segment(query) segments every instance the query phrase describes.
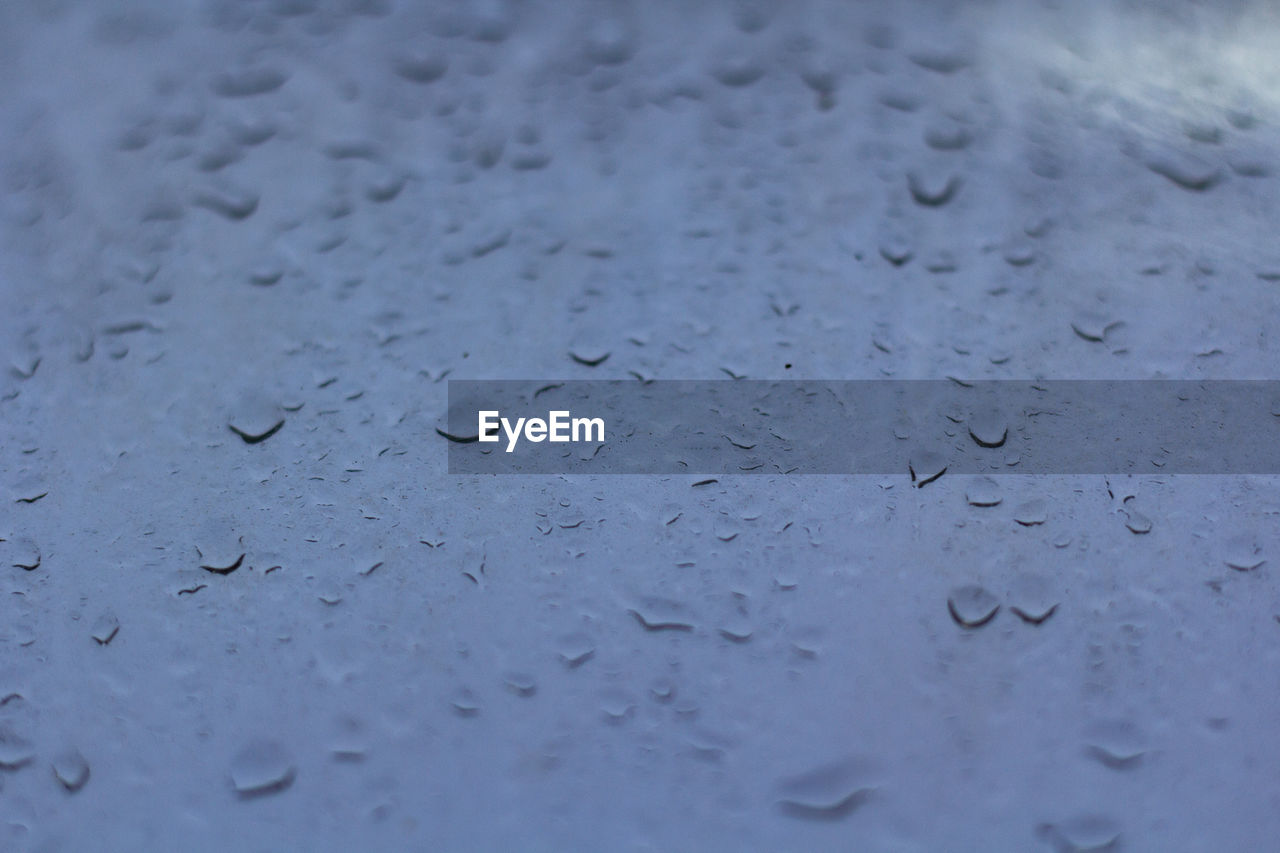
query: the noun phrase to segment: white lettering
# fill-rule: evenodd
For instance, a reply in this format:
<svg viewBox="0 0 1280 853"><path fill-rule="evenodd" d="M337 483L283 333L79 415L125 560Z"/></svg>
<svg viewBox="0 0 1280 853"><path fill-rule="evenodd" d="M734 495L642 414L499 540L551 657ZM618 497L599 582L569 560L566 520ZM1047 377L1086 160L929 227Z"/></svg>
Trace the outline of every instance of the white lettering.
<svg viewBox="0 0 1280 853"><path fill-rule="evenodd" d="M498 432L499 424L497 420L500 412L491 410L492 411L480 411L478 427L479 441L484 442L498 442L500 439Z"/></svg>
<svg viewBox="0 0 1280 853"><path fill-rule="evenodd" d="M569 424L568 420L570 413L564 410L550 411L549 416L550 431L549 440L553 442L567 442L570 440L568 432Z"/></svg>
<svg viewBox="0 0 1280 853"><path fill-rule="evenodd" d="M572 423L572 442L586 441L605 442L604 422L602 418L573 418ZM583 438L579 439L579 430L580 426L586 434ZM592 429L596 431L597 438L592 438Z"/></svg>
<svg viewBox="0 0 1280 853"><path fill-rule="evenodd" d="M521 418L517 419L514 429L512 429L509 419L503 417L501 421L503 428L507 435L508 439L508 445L506 449L508 453L512 452L518 440L519 434L525 422L526 418Z"/></svg>
<svg viewBox="0 0 1280 853"><path fill-rule="evenodd" d="M522 437L530 442L539 443L546 440L559 443L568 442L603 442L605 438L604 418L573 418L568 410L559 410L548 412L548 419L536 418L519 418L514 420L502 416L497 410L480 410L478 414L478 440L488 443L501 441L500 431L506 435L506 452L512 453Z"/></svg>

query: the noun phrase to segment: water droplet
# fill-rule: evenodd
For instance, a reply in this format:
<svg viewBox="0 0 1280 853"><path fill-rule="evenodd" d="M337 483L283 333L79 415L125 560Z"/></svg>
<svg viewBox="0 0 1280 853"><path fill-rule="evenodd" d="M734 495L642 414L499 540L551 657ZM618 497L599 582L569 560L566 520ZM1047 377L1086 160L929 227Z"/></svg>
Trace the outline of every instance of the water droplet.
<svg viewBox="0 0 1280 853"><path fill-rule="evenodd" d="M1092 342L1103 342L1108 332L1121 324L1121 322L1098 312L1090 310L1085 310L1076 314L1071 323L1072 330L1084 340Z"/></svg>
<svg viewBox="0 0 1280 853"><path fill-rule="evenodd" d="M1047 519L1047 502L1041 498L1035 498L1024 502L1017 507L1014 513L1014 521L1024 526L1033 526L1043 524Z"/></svg>
<svg viewBox="0 0 1280 853"><path fill-rule="evenodd" d="M923 175L912 171L908 176L908 186L911 197L920 205L930 207L943 206L952 200L962 185L962 180L958 175L942 173Z"/></svg>
<svg viewBox="0 0 1280 853"><path fill-rule="evenodd" d="M894 266L901 266L909 262L914 257L914 250L910 243L900 237L892 237L880 242L879 251L882 257Z"/></svg>
<svg viewBox="0 0 1280 853"><path fill-rule="evenodd" d="M450 703L455 713L462 717L474 717L480 713L480 703L474 692L468 688L460 688L454 693Z"/></svg>
<svg viewBox="0 0 1280 853"><path fill-rule="evenodd" d="M40 549L33 540L25 537L19 537L8 543L9 558L13 567L22 569L26 571L34 571L39 568L42 562L42 555Z"/></svg>
<svg viewBox="0 0 1280 853"><path fill-rule="evenodd" d="M924 69L941 74L949 75L967 67L972 64L973 59L961 50L937 47L923 49L912 52L909 56L910 61Z"/></svg>
<svg viewBox="0 0 1280 853"><path fill-rule="evenodd" d="M1139 535L1149 533L1152 528L1152 522L1145 514L1135 511L1127 512L1126 527L1132 532Z"/></svg>
<svg viewBox="0 0 1280 853"><path fill-rule="evenodd" d="M968 584L952 590L948 597L947 605L951 616L958 625L967 628L978 628L990 622L996 615L1001 606L995 596L983 587L976 584Z"/></svg>
<svg viewBox="0 0 1280 853"><path fill-rule="evenodd" d="M225 71L212 78L211 89L217 96L228 98L242 98L270 93L280 88L288 79L288 74L276 67L264 66Z"/></svg>
<svg viewBox="0 0 1280 853"><path fill-rule="evenodd" d="M584 45L586 54L589 60L599 65L610 66L620 65L628 61L635 52L635 34L628 22L616 15L592 16L593 20L587 31Z"/></svg>
<svg viewBox="0 0 1280 853"><path fill-rule="evenodd" d="M1058 824L1047 823L1041 824L1037 829L1037 835L1055 846L1060 853L1110 853L1119 849L1120 831L1118 824L1111 818L1101 815L1083 815L1067 819Z"/></svg>
<svg viewBox="0 0 1280 853"><path fill-rule="evenodd" d="M0 769L9 770L17 770L29 764L34 758L34 748L30 741L6 727L0 727Z"/></svg>
<svg viewBox="0 0 1280 853"><path fill-rule="evenodd" d="M1199 157L1170 150L1162 150L1148 154L1145 160L1147 167L1153 172L1166 178L1178 186L1191 191L1205 191L1217 184L1222 176L1221 168Z"/></svg>
<svg viewBox="0 0 1280 853"><path fill-rule="evenodd" d="M595 644L589 636L583 632L574 632L561 637L558 642L557 656L568 669L575 669L586 663L594 656L596 649Z"/></svg>
<svg viewBox="0 0 1280 853"><path fill-rule="evenodd" d="M1007 247L1003 256L1005 260L1010 266L1017 267L1024 267L1029 265L1034 262L1036 255L1034 247L1030 243L1020 242Z"/></svg>
<svg viewBox="0 0 1280 853"><path fill-rule="evenodd" d="M535 680L530 674L518 672L509 672L503 678L504 686L511 692L518 696L525 697L533 696L537 690L537 685Z"/></svg>
<svg viewBox="0 0 1280 853"><path fill-rule="evenodd" d="M248 190L226 186L207 188L194 193L193 202L195 206L209 210L231 221L238 221L246 219L256 211L259 203L259 197L257 193Z"/></svg>
<svg viewBox="0 0 1280 853"><path fill-rule="evenodd" d="M1228 546L1225 562L1227 566L1237 571L1245 572L1255 570L1266 561L1260 548L1251 536L1239 536L1232 539Z"/></svg>
<svg viewBox="0 0 1280 853"><path fill-rule="evenodd" d="M912 455L908 466L911 479L917 488L921 488L941 477L947 469L947 460L941 453L926 450L918 452Z"/></svg>
<svg viewBox="0 0 1280 853"><path fill-rule="evenodd" d="M59 783L70 793L75 793L82 789L89 779L90 775L90 767L83 755L77 749L70 749L55 756L52 762L52 772Z"/></svg>
<svg viewBox="0 0 1280 853"><path fill-rule="evenodd" d="M228 521L217 519L207 519L196 541L196 549L200 557L200 568L215 574L229 574L240 568L246 555L242 539L235 534L234 526Z"/></svg>
<svg viewBox="0 0 1280 853"><path fill-rule="evenodd" d="M419 84L426 84L431 83L443 77L448 69L448 60L443 56L435 53L415 52L401 53L392 60L392 68L395 74L408 81Z"/></svg>
<svg viewBox="0 0 1280 853"><path fill-rule="evenodd" d="M675 600L657 597L644 597L637 606L627 610L646 631L693 631L693 625L689 619L682 604Z"/></svg>
<svg viewBox="0 0 1280 853"><path fill-rule="evenodd" d="M100 645L108 645L116 636L120 628L120 623L113 613L104 613L97 618L91 630L91 636Z"/></svg>
<svg viewBox="0 0 1280 853"><path fill-rule="evenodd" d="M965 149L970 144L972 137L967 127L953 120L931 124L924 130L924 139L927 146L935 150L944 151L953 151Z"/></svg>
<svg viewBox="0 0 1280 853"><path fill-rule="evenodd" d="M613 725L621 724L633 716L636 710L636 706L630 695L626 691L619 688L609 688L602 693L600 708L604 720Z"/></svg>
<svg viewBox="0 0 1280 853"><path fill-rule="evenodd" d="M1124 771L1136 769L1141 763L1146 751L1145 740L1134 723L1127 720L1101 720L1090 724L1087 728L1085 736L1085 751L1087 755L1110 769Z"/></svg>
<svg viewBox="0 0 1280 853"><path fill-rule="evenodd" d="M292 757L282 744L273 740L259 739L247 743L232 759L230 773L234 789L243 799L281 792L288 788L294 781L296 770Z"/></svg>
<svg viewBox="0 0 1280 853"><path fill-rule="evenodd" d="M971 505L979 507L991 507L999 505L1002 501L1002 492L997 482L989 477L982 477L972 480L966 489L966 500Z"/></svg>
<svg viewBox="0 0 1280 853"><path fill-rule="evenodd" d="M1021 573L1014 578L1010 588L1010 610L1024 622L1033 625L1043 624L1055 613L1059 605L1059 599L1054 587L1046 576L1032 573Z"/></svg>
<svg viewBox="0 0 1280 853"><path fill-rule="evenodd" d="M848 759L821 766L802 774L780 780L778 787L779 794L778 807L783 814L800 819L831 821L847 817L871 799L878 786L878 774L870 762L862 759Z"/></svg>
<svg viewBox="0 0 1280 853"><path fill-rule="evenodd" d="M282 428L285 422L284 413L277 402L259 394L254 393L244 395L236 404L227 426L247 444L254 444L264 441L274 435Z"/></svg>
<svg viewBox="0 0 1280 853"><path fill-rule="evenodd" d="M996 448L1001 446L1005 443L1007 436L1007 422L1000 412L992 410L975 413L968 421L968 427L971 438L980 446L986 448Z"/></svg>
<svg viewBox="0 0 1280 853"><path fill-rule="evenodd" d="M764 65L754 57L744 52L730 50L723 53L710 67L710 74L722 84L728 87L738 88L748 86L760 79L765 73Z"/></svg>

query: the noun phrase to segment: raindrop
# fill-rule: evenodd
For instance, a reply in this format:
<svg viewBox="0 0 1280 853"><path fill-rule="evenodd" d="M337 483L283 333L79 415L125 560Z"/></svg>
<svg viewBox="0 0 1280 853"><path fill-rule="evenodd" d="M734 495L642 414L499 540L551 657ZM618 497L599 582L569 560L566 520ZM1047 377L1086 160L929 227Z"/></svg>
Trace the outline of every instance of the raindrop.
<svg viewBox="0 0 1280 853"><path fill-rule="evenodd" d="M95 622L91 630L91 636L100 645L108 645L116 636L120 628L120 623L114 614L103 613Z"/></svg>
<svg viewBox="0 0 1280 853"><path fill-rule="evenodd" d="M571 350L569 353L570 358L575 362L582 365L590 367L596 367L604 363L610 356L612 352L600 350Z"/></svg>
<svg viewBox="0 0 1280 853"><path fill-rule="evenodd" d="M1019 524L1025 526L1034 526L1042 524L1047 520L1047 502L1041 498L1035 498L1024 502L1017 507L1014 514L1014 520Z"/></svg>
<svg viewBox="0 0 1280 853"><path fill-rule="evenodd" d="M285 422L284 414L277 403L261 395L249 394L240 400L228 421L228 427L247 444L254 444L264 441L274 435L282 428Z"/></svg>
<svg viewBox="0 0 1280 853"><path fill-rule="evenodd" d="M538 689L535 679L527 673L509 672L503 678L504 686L511 692L520 697L529 697L534 695Z"/></svg>
<svg viewBox="0 0 1280 853"><path fill-rule="evenodd" d="M20 537L10 543L10 557L12 566L28 571L33 571L39 568L42 562L41 551L34 541L25 537Z"/></svg>
<svg viewBox="0 0 1280 853"><path fill-rule="evenodd" d="M252 269L249 274L250 283L262 287L269 287L279 282L285 272L282 264L272 261L268 261L260 264Z"/></svg>
<svg viewBox="0 0 1280 853"><path fill-rule="evenodd" d="M1000 487L995 480L989 477L982 477L974 480L969 484L966 490L966 499L969 504L978 507L992 507L998 505L1002 502L1002 495Z"/></svg>
<svg viewBox="0 0 1280 853"><path fill-rule="evenodd" d="M722 625L717 629L721 636L733 643L744 643L750 640L753 634L753 629L747 620L743 617L738 617Z"/></svg>
<svg viewBox="0 0 1280 853"><path fill-rule="evenodd" d="M594 643L588 635L582 632L575 632L562 636L558 641L557 656L568 669L576 669L590 660L595 654L596 648Z"/></svg>
<svg viewBox="0 0 1280 853"><path fill-rule="evenodd" d="M1036 256L1034 247L1030 243L1024 242L1020 242L1014 244L1007 248L1003 255L1004 259L1010 266L1017 267L1024 267L1029 265L1034 262Z"/></svg>
<svg viewBox="0 0 1280 853"><path fill-rule="evenodd" d="M406 184L407 176L399 170L386 168L370 181L365 189L365 195L371 202L384 203L394 200L400 193Z"/></svg>
<svg viewBox="0 0 1280 853"><path fill-rule="evenodd" d="M89 779L90 775L90 767L83 755L77 749L70 749L59 754L52 760L52 772L59 783L70 793L75 793L82 789Z"/></svg>
<svg viewBox="0 0 1280 853"><path fill-rule="evenodd" d="M880 243L879 250L882 257L894 266L902 266L911 260L914 255L914 248L903 238L890 238Z"/></svg>
<svg viewBox="0 0 1280 853"><path fill-rule="evenodd" d="M622 20L616 16L593 16L594 20L586 35L585 50L588 59L599 65L611 66L623 64L631 58L635 51L634 35L630 27Z"/></svg>
<svg viewBox="0 0 1280 853"><path fill-rule="evenodd" d="M407 53L396 57L392 62L392 68L395 73L402 78L413 83L424 84L431 83L443 77L449 67L446 57L432 53Z"/></svg>
<svg viewBox="0 0 1280 853"><path fill-rule="evenodd" d="M908 56L912 62L922 68L936 73L949 75L967 67L972 63L972 59L961 51L938 48L934 49L923 49L912 53Z"/></svg>
<svg viewBox="0 0 1280 853"><path fill-rule="evenodd" d="M930 124L924 131L924 140L927 146L935 150L944 151L954 151L966 148L971 143L971 135L965 126L957 122L949 121L950 122Z"/></svg>
<svg viewBox="0 0 1280 853"><path fill-rule="evenodd" d="M283 791L291 785L296 775L296 768L288 751L275 740L255 740L245 745L233 758L231 764L231 780L235 791L242 798L251 798Z"/></svg>
<svg viewBox="0 0 1280 853"><path fill-rule="evenodd" d="M606 722L616 725L624 722L634 714L636 707L629 694L620 689L610 688L604 692L601 702L601 711Z"/></svg>
<svg viewBox="0 0 1280 853"><path fill-rule="evenodd" d="M978 413L969 419L968 426L970 437L980 446L986 448L996 448L1001 446L1005 443L1007 436L1007 422L999 412L993 410Z"/></svg>
<svg viewBox="0 0 1280 853"><path fill-rule="evenodd" d="M1037 835L1052 844L1061 853L1108 853L1119 850L1120 832L1118 824L1111 818L1100 815L1081 815L1056 824L1044 823L1037 828Z"/></svg>
<svg viewBox="0 0 1280 853"><path fill-rule="evenodd" d="M213 78L211 85L212 91L218 96L228 98L238 98L254 96L272 92L280 88L288 79L288 75L280 69L273 67L258 67L223 72Z"/></svg>
<svg viewBox="0 0 1280 853"><path fill-rule="evenodd" d="M478 699L472 690L468 688L461 688L455 692L450 704L456 714L462 717L473 717L478 715L480 711L480 705Z"/></svg>
<svg viewBox="0 0 1280 853"><path fill-rule="evenodd" d="M1108 332L1116 326L1121 325L1121 321L1115 320L1096 311L1087 310L1077 313L1071 322L1072 329L1078 336L1087 341L1094 342L1103 342Z"/></svg>
<svg viewBox="0 0 1280 853"><path fill-rule="evenodd" d="M1145 534L1150 532L1152 528L1152 522L1145 514L1135 511L1127 513L1126 527L1134 534Z"/></svg>
<svg viewBox="0 0 1280 853"><path fill-rule="evenodd" d="M1095 722L1087 728L1085 738L1086 742L1085 751L1087 755L1110 769L1125 771L1137 768L1142 761L1146 751L1145 742L1134 723L1126 720L1105 720Z"/></svg>
<svg viewBox="0 0 1280 853"><path fill-rule="evenodd" d="M960 177L954 174L922 176L915 172L908 173L908 187L912 198L921 206L936 207L944 205L951 201L961 187L962 181Z"/></svg>
<svg viewBox="0 0 1280 853"><path fill-rule="evenodd" d="M1164 177L1182 188L1193 191L1204 191L1214 186L1222 178L1222 172L1218 167L1200 158L1172 151L1160 151L1148 155L1145 161L1148 168L1153 172Z"/></svg>
<svg viewBox="0 0 1280 853"><path fill-rule="evenodd" d="M240 567L246 555L241 537L235 536L234 531L227 525L210 520L196 545L201 561L200 568L215 574L230 574Z"/></svg>
<svg viewBox="0 0 1280 853"><path fill-rule="evenodd" d="M198 191L192 200L195 206L207 209L231 221L238 221L246 219L256 211L259 203L259 195L251 191L226 187L215 189L211 188Z"/></svg>
<svg viewBox="0 0 1280 853"><path fill-rule="evenodd" d="M911 479L917 488L921 488L941 477L947 471L947 461L943 455L934 451L920 451L912 456L908 465Z"/></svg>
<svg viewBox="0 0 1280 853"><path fill-rule="evenodd" d="M949 613L957 624L966 628L978 628L990 622L996 615L1001 606L995 596L983 587L976 584L968 584L954 589L949 595L947 603Z"/></svg>
<svg viewBox="0 0 1280 853"><path fill-rule="evenodd" d="M1229 545L1225 560L1227 566L1237 571L1246 572L1255 570L1265 562L1265 558L1254 540L1250 537L1235 537Z"/></svg>
<svg viewBox="0 0 1280 853"><path fill-rule="evenodd" d="M649 691L654 701L664 704L669 703L675 699L676 693L676 685L668 678L664 677L660 677L651 684Z"/></svg>
<svg viewBox="0 0 1280 853"><path fill-rule="evenodd" d="M24 767L34 759L34 749L31 742L5 727L0 727L0 769L7 770L15 770Z"/></svg>
<svg viewBox="0 0 1280 853"><path fill-rule="evenodd" d="M723 54L710 68L711 75L722 84L728 87L738 88L747 86L759 80L764 74L764 66L753 57L744 53L734 51L730 51Z"/></svg>
<svg viewBox="0 0 1280 853"><path fill-rule="evenodd" d="M646 597L635 607L627 610L645 630L653 632L664 631L693 631L693 625L686 616L683 605L674 600L656 597Z"/></svg>
<svg viewBox="0 0 1280 853"><path fill-rule="evenodd" d="M825 821L838 820L849 816L868 801L878 787L874 770L868 762L858 759L847 760L818 767L808 772L781 780L778 785L779 796L778 807L783 814L796 818Z"/></svg>
<svg viewBox="0 0 1280 853"><path fill-rule="evenodd" d="M1011 584L1010 595L1010 610L1024 622L1034 625L1043 624L1055 613L1059 605L1058 599L1053 587L1044 575L1024 573L1017 576Z"/></svg>

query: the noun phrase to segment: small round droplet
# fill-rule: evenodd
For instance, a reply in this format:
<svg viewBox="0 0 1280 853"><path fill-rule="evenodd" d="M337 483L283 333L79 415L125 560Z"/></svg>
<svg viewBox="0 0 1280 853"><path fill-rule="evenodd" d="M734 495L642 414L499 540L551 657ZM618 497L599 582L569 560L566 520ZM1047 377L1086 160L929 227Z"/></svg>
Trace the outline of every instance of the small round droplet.
<svg viewBox="0 0 1280 853"><path fill-rule="evenodd" d="M958 175L946 174L924 175L912 171L908 176L908 188L911 196L918 205L929 207L940 207L951 201L961 187L962 181Z"/></svg>
<svg viewBox="0 0 1280 853"><path fill-rule="evenodd" d="M1129 512L1126 522L1126 527L1133 533L1139 535L1149 533L1152 528L1152 522L1147 516L1137 511Z"/></svg>
<svg viewBox="0 0 1280 853"><path fill-rule="evenodd" d="M1034 498L1023 503L1015 510L1014 519L1018 524L1025 526L1033 526L1043 524L1047 519L1047 505L1045 500L1041 498Z"/></svg>
<svg viewBox="0 0 1280 853"><path fill-rule="evenodd" d="M1234 538L1228 546L1225 561L1227 566L1237 571L1246 572L1255 570L1265 562L1265 558L1252 537L1244 536Z"/></svg>
<svg viewBox="0 0 1280 853"><path fill-rule="evenodd" d="M1029 573L1023 573L1015 577L1010 587L1010 610L1024 622L1033 625L1040 625L1047 621L1056 611L1059 605L1059 600L1054 587L1044 575Z"/></svg>
<svg viewBox="0 0 1280 853"><path fill-rule="evenodd" d="M276 402L258 394L247 394L236 404L227 423L229 428L247 444L255 444L264 441L272 436L282 428L285 422L284 414Z"/></svg>
<svg viewBox="0 0 1280 853"><path fill-rule="evenodd" d="M34 757L34 749L30 741L8 728L0 728L0 770L14 770L22 768L32 761Z"/></svg>
<svg viewBox="0 0 1280 853"><path fill-rule="evenodd" d="M525 697L533 696L537 691L537 684L533 676L522 672L509 672L504 677L504 686L511 692L518 696Z"/></svg>
<svg viewBox="0 0 1280 853"><path fill-rule="evenodd" d="M852 814L869 800L878 786L879 770L865 759L851 758L838 762L820 766L802 774L781 780L778 786L779 793L778 806L781 812L789 817L821 821L839 820Z"/></svg>
<svg viewBox="0 0 1280 853"><path fill-rule="evenodd" d="M89 779L90 775L90 768L87 761L77 749L71 749L56 755L52 763L52 772L59 783L70 793L75 793L82 789Z"/></svg>
<svg viewBox="0 0 1280 853"><path fill-rule="evenodd" d="M120 625L117 617L110 613L104 613L96 619L91 630L91 636L100 645L108 645L115 637L119 631Z"/></svg>
<svg viewBox="0 0 1280 853"><path fill-rule="evenodd" d="M1006 420L999 412L992 410L977 413L968 420L968 427L971 438L980 446L986 448L996 448L1002 446L1006 441L1008 429Z"/></svg>
<svg viewBox="0 0 1280 853"><path fill-rule="evenodd" d="M1090 724L1085 733L1085 754L1112 770L1126 771L1138 768L1146 751L1145 740L1134 723L1127 720L1101 720Z"/></svg>
<svg viewBox="0 0 1280 853"><path fill-rule="evenodd" d="M296 768L288 751L278 742L271 740L256 740L247 744L233 757L231 765L231 778L234 789L243 799L281 792L290 787L296 775Z"/></svg>
<svg viewBox="0 0 1280 853"><path fill-rule="evenodd" d="M1116 326L1120 325L1120 322L1097 311L1088 310L1077 313L1071 323L1072 330L1082 339L1092 342L1103 342L1108 332Z"/></svg>
<svg viewBox="0 0 1280 853"><path fill-rule="evenodd" d="M1000 606L995 596L983 587L976 584L970 584L953 589L948 598L947 605L951 616L958 625L967 628L978 628L990 622L996 615Z"/></svg>
<svg viewBox="0 0 1280 853"><path fill-rule="evenodd" d="M934 451L922 451L912 455L908 465L911 478L916 487L920 488L938 479L947 471L947 459L941 454Z"/></svg>
<svg viewBox="0 0 1280 853"><path fill-rule="evenodd" d="M978 507L991 507L999 505L1002 501L1002 494L998 483L990 477L981 477L972 481L966 489L966 500L970 505Z"/></svg>

